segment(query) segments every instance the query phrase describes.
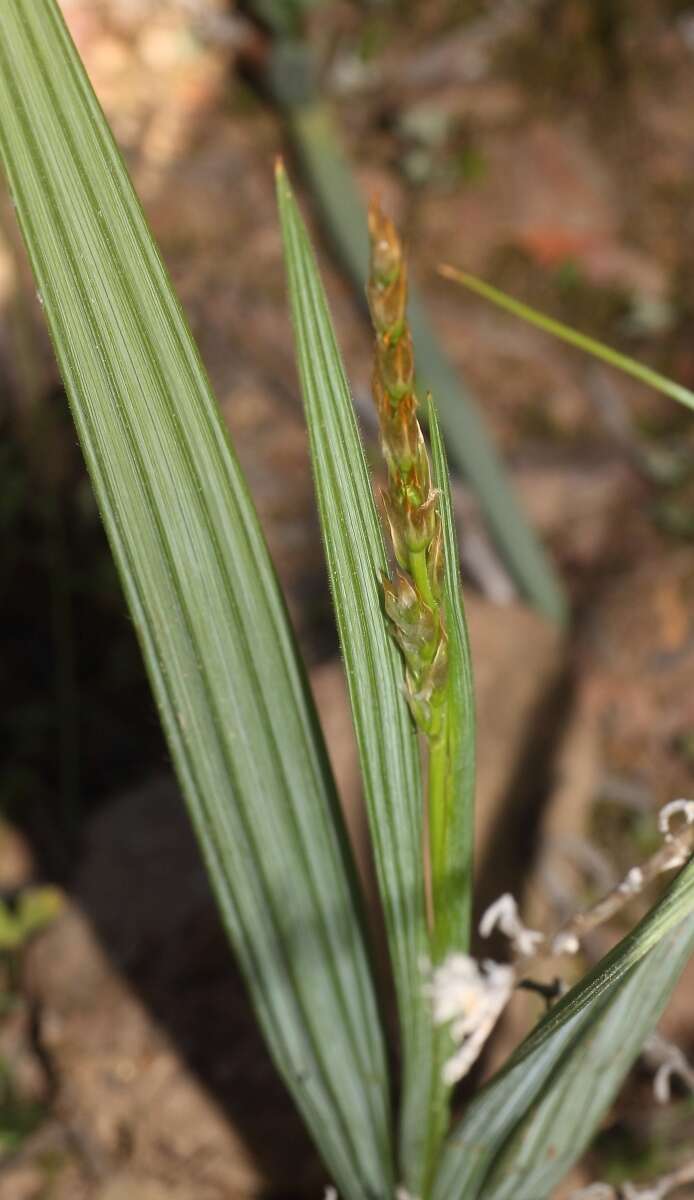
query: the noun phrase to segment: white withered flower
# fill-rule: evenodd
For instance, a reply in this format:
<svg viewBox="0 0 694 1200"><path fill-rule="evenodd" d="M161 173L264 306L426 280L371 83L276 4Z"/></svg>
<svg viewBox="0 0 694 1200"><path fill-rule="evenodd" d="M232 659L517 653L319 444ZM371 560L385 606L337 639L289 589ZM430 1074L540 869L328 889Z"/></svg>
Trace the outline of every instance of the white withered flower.
<svg viewBox="0 0 694 1200"><path fill-rule="evenodd" d="M573 932L567 931L560 931L553 939L551 948L552 954L556 956L577 954L580 948L580 942L578 937Z"/></svg>
<svg viewBox="0 0 694 1200"><path fill-rule="evenodd" d="M658 820L659 830L667 842L673 840L677 837L672 831L671 826L672 818L677 815L682 815L685 825L694 824L694 800L680 798L669 802L660 809Z"/></svg>
<svg viewBox="0 0 694 1200"><path fill-rule="evenodd" d="M673 1078L679 1079L687 1089L694 1093L694 1069L681 1049L656 1031L648 1039L643 1048L643 1055L649 1066L655 1068L653 1084L655 1097L658 1103L663 1104L669 1103L671 1099L671 1082Z"/></svg>
<svg viewBox="0 0 694 1200"><path fill-rule="evenodd" d="M623 894L629 896L637 895L642 889L644 885L644 874L640 867L632 867L619 885L619 891Z"/></svg>
<svg viewBox="0 0 694 1200"><path fill-rule="evenodd" d="M544 936L541 932L529 929L522 922L519 916L517 903L511 893L504 893L484 912L479 925L479 934L487 939L497 927L509 938L516 953L523 957L531 957L544 940Z"/></svg>
<svg viewBox="0 0 694 1200"><path fill-rule="evenodd" d="M425 990L431 1002L434 1022L438 1025L449 1025L452 1038L459 1047L443 1067L443 1080L451 1086L467 1074L478 1057L498 1018L509 999L513 989L515 975L512 967L486 960L481 965L471 956L461 953L450 954L434 971Z"/></svg>

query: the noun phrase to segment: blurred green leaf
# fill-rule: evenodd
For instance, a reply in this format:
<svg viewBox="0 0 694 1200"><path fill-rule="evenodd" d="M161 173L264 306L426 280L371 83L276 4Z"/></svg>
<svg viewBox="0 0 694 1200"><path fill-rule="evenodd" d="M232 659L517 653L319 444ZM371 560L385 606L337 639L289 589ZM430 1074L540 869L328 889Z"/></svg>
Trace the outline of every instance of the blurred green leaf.
<svg viewBox="0 0 694 1200"><path fill-rule="evenodd" d="M357 908L352 868L331 775L283 604L256 517L200 360L120 158L54 0L4 0L0 25L0 138L6 169L91 477L150 676L172 755L219 903L273 1056L311 1130L340 1193L355 1200L390 1195L392 1187L388 1084L380 1026Z"/></svg>
<svg viewBox="0 0 694 1200"><path fill-rule="evenodd" d="M244 0L243 6L258 20L262 22L275 36L281 36L285 37L299 35L302 31L307 12L325 2L325 0Z"/></svg>
<svg viewBox="0 0 694 1200"><path fill-rule="evenodd" d="M501 291L488 283L468 273L447 265L440 268L440 273L446 278L481 296L497 306L561 340L592 355L690 408L694 408L694 393L627 355L614 350L602 343L546 315Z"/></svg>
<svg viewBox="0 0 694 1200"><path fill-rule="evenodd" d="M5 901L0 901L0 952L20 949L29 938L52 922L60 912L64 902L62 893L57 888L46 886L28 888L19 895L14 911Z"/></svg>
<svg viewBox="0 0 694 1200"><path fill-rule="evenodd" d="M14 951L22 945L22 936L21 923L5 902L0 901L0 952Z"/></svg>
<svg viewBox="0 0 694 1200"><path fill-rule="evenodd" d="M65 900L63 893L57 887L47 886L26 888L20 895L17 907L17 915L25 940L53 922L64 908Z"/></svg>

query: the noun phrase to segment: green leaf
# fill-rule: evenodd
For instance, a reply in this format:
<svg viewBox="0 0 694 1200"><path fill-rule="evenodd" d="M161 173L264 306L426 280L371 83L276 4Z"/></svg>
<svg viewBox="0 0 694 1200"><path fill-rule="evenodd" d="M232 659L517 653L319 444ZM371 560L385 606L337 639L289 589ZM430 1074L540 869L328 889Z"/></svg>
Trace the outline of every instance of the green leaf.
<svg viewBox="0 0 694 1200"><path fill-rule="evenodd" d="M388 1088L381 1031L356 903L352 870L329 769L284 607L254 511L191 337L108 129L54 0L4 0L0 25L0 138L6 169L91 477L141 645L175 765L226 924L269 1046L342 1195L359 1200L392 1195Z"/></svg>
<svg viewBox="0 0 694 1200"><path fill-rule="evenodd" d="M483 1185L484 1200L539 1200L550 1195L589 1144L606 1110L611 1104L623 1080L658 1021L694 947L694 920L691 916L669 933L618 983L599 1017L590 1025L562 1059L527 1117L520 1123Z"/></svg>
<svg viewBox="0 0 694 1200"><path fill-rule="evenodd" d="M458 542L454 525L448 468L435 406L429 398L428 418L432 452L434 482L439 491L439 510L442 523L444 551L444 598L448 647L448 777L446 783L445 859L442 888L445 906L442 921L442 942L437 949L437 959L452 951L467 951L469 947L472 893L475 779L475 708L472 663L460 581Z"/></svg>
<svg viewBox="0 0 694 1200"><path fill-rule="evenodd" d="M318 6L324 0L245 0L245 6L254 17L265 25L276 38L288 38L297 36L301 31L307 12L312 8Z"/></svg>
<svg viewBox="0 0 694 1200"><path fill-rule="evenodd" d="M684 405L694 409L694 394L688 389L632 358L614 350L595 339L579 332L519 301L473 275L448 266L439 269L442 275L488 300L497 306L548 333L584 351L646 384Z"/></svg>
<svg viewBox="0 0 694 1200"><path fill-rule="evenodd" d="M432 1200L481 1200L483 1181L516 1127L537 1100L562 1058L598 1018L624 978L671 930L694 912L694 860L690 860L671 884L661 899L639 924L558 1003L514 1053L507 1065L474 1099L461 1122L448 1139L434 1187Z"/></svg>
<svg viewBox="0 0 694 1200"><path fill-rule="evenodd" d="M417 739L403 694L404 664L388 633L382 605L381 575L388 568L380 525L348 387L322 287L308 237L285 174L280 167L276 178L299 366L323 536L340 639L346 667L380 891L382 897L399 1009L403 1051L402 1169L408 1188L418 1190L428 1151L429 1094L425 1081L433 1075L431 1018L423 994L421 962L428 952L422 861L422 796Z"/></svg>
<svg viewBox="0 0 694 1200"><path fill-rule="evenodd" d="M60 890L51 886L36 886L26 888L20 895L17 902L17 919L19 923L23 942L50 925L62 911L65 903L65 898Z"/></svg>
<svg viewBox="0 0 694 1200"><path fill-rule="evenodd" d="M18 916L13 913L6 902L0 900L0 954L18 949L24 941L22 924Z"/></svg>

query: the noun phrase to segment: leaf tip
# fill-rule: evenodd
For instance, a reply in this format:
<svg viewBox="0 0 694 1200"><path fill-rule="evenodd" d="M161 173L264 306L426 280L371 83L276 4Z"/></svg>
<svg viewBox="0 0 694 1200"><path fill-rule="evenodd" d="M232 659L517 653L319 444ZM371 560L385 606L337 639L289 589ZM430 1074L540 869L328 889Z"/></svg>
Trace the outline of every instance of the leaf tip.
<svg viewBox="0 0 694 1200"><path fill-rule="evenodd" d="M292 198L291 188L283 157L277 154L274 164L274 171L278 202L281 203Z"/></svg>

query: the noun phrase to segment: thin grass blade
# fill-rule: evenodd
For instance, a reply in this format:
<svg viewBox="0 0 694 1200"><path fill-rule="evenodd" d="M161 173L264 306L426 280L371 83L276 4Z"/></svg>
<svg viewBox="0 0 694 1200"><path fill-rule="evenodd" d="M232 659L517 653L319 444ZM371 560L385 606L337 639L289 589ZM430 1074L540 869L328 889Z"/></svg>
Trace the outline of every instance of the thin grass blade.
<svg viewBox="0 0 694 1200"><path fill-rule="evenodd" d="M614 993L597 1020L591 1023L560 1063L526 1118L520 1123L483 1185L484 1200L537 1200L549 1196L585 1150L649 1035L653 1032L682 971L694 949L694 918L689 917L657 943L614 989Z"/></svg>
<svg viewBox="0 0 694 1200"><path fill-rule="evenodd" d="M597 358L675 400L689 408L694 408L694 394L688 389L627 355L614 350L603 343L576 330L510 296L484 281L468 273L447 265L440 268L440 273L446 278L477 294L495 305L563 341Z"/></svg>
<svg viewBox="0 0 694 1200"><path fill-rule="evenodd" d="M403 1061L402 1171L409 1188L418 1194L428 1150L430 1105L427 1079L431 1078L432 1033L430 1015L424 998L421 964L428 950L422 862L422 791L417 740L403 694L403 663L388 633L382 607L381 578L387 567L382 534L350 395L318 271L305 228L282 168L276 177L301 383L309 431L316 491L337 622L347 674L380 891L383 904L400 1017Z"/></svg>
<svg viewBox="0 0 694 1200"><path fill-rule="evenodd" d="M493 1164L517 1126L540 1096L561 1060L603 1013L625 976L672 930L694 913L694 860L690 860L673 881L661 899L634 929L571 990L539 1024L513 1055L506 1066L477 1096L447 1142L433 1190L433 1200L482 1200L484 1182Z"/></svg>
<svg viewBox="0 0 694 1200"><path fill-rule="evenodd" d="M89 470L141 645L175 765L226 924L269 1046L341 1193L356 1200L390 1197L392 1189L388 1088L381 1032L360 924L353 875L330 772L282 601L246 486L224 430L203 367L110 134L54 0L4 0L0 25L0 144L13 195Z"/></svg>

